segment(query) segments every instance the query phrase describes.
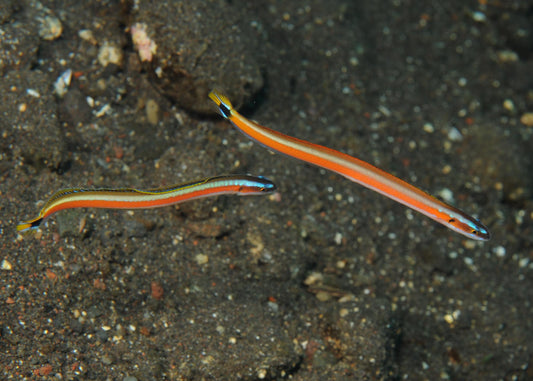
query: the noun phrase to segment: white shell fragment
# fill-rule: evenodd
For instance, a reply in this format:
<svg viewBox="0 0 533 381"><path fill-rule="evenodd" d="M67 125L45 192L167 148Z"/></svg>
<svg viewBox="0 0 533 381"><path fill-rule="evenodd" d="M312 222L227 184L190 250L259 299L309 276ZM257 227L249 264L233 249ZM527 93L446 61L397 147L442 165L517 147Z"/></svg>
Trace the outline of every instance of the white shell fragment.
<svg viewBox="0 0 533 381"><path fill-rule="evenodd" d="M143 23L137 23L132 25L130 29L132 37L132 41L135 47L138 52L141 62L148 62L152 61L153 57L157 51L157 46L155 42L151 40L147 33L147 25Z"/></svg>
<svg viewBox="0 0 533 381"><path fill-rule="evenodd" d="M122 50L114 43L106 41L100 48L98 54L98 61L101 66L105 67L110 64L114 64L121 67L123 57L122 54Z"/></svg>
<svg viewBox="0 0 533 381"><path fill-rule="evenodd" d="M97 45L97 41L92 31L88 29L83 29L79 31L78 32L78 36L85 41L86 41L93 45Z"/></svg>
<svg viewBox="0 0 533 381"><path fill-rule="evenodd" d="M57 79L54 84L54 92L57 96L62 97L65 95L68 90L68 88L70 84L72 76L72 70L68 69L60 75Z"/></svg>
<svg viewBox="0 0 533 381"><path fill-rule="evenodd" d="M0 266L1 270L9 271L13 269L13 267L11 263L5 259L3 259Z"/></svg>
<svg viewBox="0 0 533 381"><path fill-rule="evenodd" d="M39 17L38 20L40 22L39 29L39 35L42 39L50 41L57 39L62 33L62 25L59 19L52 15L48 15L44 17Z"/></svg>
<svg viewBox="0 0 533 381"><path fill-rule="evenodd" d="M40 94L37 90L29 88L27 90L26 88L26 93L31 96L35 98L40 98L41 95Z"/></svg>

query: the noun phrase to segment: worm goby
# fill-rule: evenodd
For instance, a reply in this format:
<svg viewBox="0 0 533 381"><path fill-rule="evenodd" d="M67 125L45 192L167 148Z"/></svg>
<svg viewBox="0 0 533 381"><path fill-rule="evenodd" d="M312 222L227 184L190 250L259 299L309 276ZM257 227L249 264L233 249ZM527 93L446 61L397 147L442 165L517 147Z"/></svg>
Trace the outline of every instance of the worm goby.
<svg viewBox="0 0 533 381"><path fill-rule="evenodd" d="M208 96L218 107L220 114L231 122L238 129L251 139L270 149L332 171L377 192L419 212L453 230L471 239L484 241L490 239L490 234L488 230L480 221L458 209L443 202L421 190L394 176L368 163L338 151L300 139L289 136L263 126L244 117L235 110L227 97L217 90L213 90Z"/></svg>
<svg viewBox="0 0 533 381"><path fill-rule="evenodd" d="M45 204L36 218L17 224L17 231L24 232L37 228L49 216L61 210L76 208L138 209L157 208L201 198L225 194L256 195L275 192L276 188L275 184L266 178L247 175L224 175L157 189L142 190L131 188L99 189L70 188L57 191Z"/></svg>

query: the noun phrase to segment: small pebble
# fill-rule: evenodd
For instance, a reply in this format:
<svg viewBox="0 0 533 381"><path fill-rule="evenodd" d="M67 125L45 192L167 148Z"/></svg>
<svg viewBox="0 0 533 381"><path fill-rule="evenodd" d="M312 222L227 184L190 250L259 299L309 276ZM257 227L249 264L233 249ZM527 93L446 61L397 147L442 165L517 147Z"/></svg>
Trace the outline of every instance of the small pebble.
<svg viewBox="0 0 533 381"><path fill-rule="evenodd" d="M350 57L349 62L352 66L357 66L359 65L359 61L357 57L353 56L354 57Z"/></svg>
<svg viewBox="0 0 533 381"><path fill-rule="evenodd" d="M7 271L13 270L12 269L12 264L8 261L4 259L1 263L1 269Z"/></svg>
<svg viewBox="0 0 533 381"><path fill-rule="evenodd" d="M106 41L100 48L98 54L98 61L101 66L105 67L110 64L114 64L120 66L122 62L122 58L123 58L121 49L120 49L112 43Z"/></svg>
<svg viewBox="0 0 533 381"><path fill-rule="evenodd" d="M152 281L150 286L151 290L151 295L154 299L159 300L161 300L162 299L164 294L164 290L163 286L159 283L155 281Z"/></svg>
<svg viewBox="0 0 533 381"><path fill-rule="evenodd" d="M528 266L529 262L530 262L529 258L522 258L518 261L519 267L524 268L527 266Z"/></svg>
<svg viewBox="0 0 533 381"><path fill-rule="evenodd" d="M345 295L340 297L338 300L339 303L343 303L350 302L355 300L355 296L352 294L347 294Z"/></svg>
<svg viewBox="0 0 533 381"><path fill-rule="evenodd" d="M463 138L461 132L455 127L451 127L448 131L448 138L452 141L461 141Z"/></svg>
<svg viewBox="0 0 533 381"><path fill-rule="evenodd" d="M320 292L317 292L316 297L319 301L323 302L327 301L331 299L331 294L327 292L322 291L318 291Z"/></svg>
<svg viewBox="0 0 533 381"><path fill-rule="evenodd" d="M143 62L145 61L150 62L153 58L157 51L157 46L155 42L151 40L147 33L147 25L143 23L135 23L131 28L132 41L138 52L140 60Z"/></svg>
<svg viewBox="0 0 533 381"><path fill-rule="evenodd" d="M454 199L453 193L450 189L446 188L442 188L438 193L439 196L445 201L449 203L453 203Z"/></svg>
<svg viewBox="0 0 533 381"><path fill-rule="evenodd" d="M26 90L26 93L31 96L35 98L40 98L40 93L37 91L33 89L30 89L30 88Z"/></svg>
<svg viewBox="0 0 533 381"><path fill-rule="evenodd" d="M505 99L503 103L503 107L508 111L510 112L514 112L515 111L515 107L514 102L510 99Z"/></svg>
<svg viewBox="0 0 533 381"><path fill-rule="evenodd" d="M154 100L152 99L148 99L150 100L147 100L145 109L148 121L151 125L157 125L159 120L159 107L158 103Z"/></svg>
<svg viewBox="0 0 533 381"><path fill-rule="evenodd" d="M72 70L68 69L60 75L54 83L54 92L57 96L62 97L63 97L68 90L68 88L71 82L72 76Z"/></svg>
<svg viewBox="0 0 533 381"><path fill-rule="evenodd" d="M267 302L268 307L269 307L272 312L277 313L279 310L279 305L277 303L269 301L270 302Z"/></svg>
<svg viewBox="0 0 533 381"><path fill-rule="evenodd" d="M79 31L78 32L78 36L82 39L88 42L93 45L97 45L97 42L92 31L88 29L83 29Z"/></svg>
<svg viewBox="0 0 533 381"><path fill-rule="evenodd" d="M500 257L504 257L506 254L506 249L502 246L498 246L494 248L493 247L493 252L496 256Z"/></svg>
<svg viewBox="0 0 533 381"><path fill-rule="evenodd" d="M308 286L318 283L322 282L323 280L323 276L322 274L317 272L312 272L314 273L309 274L305 280L304 279L304 284Z"/></svg>
<svg viewBox="0 0 533 381"><path fill-rule="evenodd" d="M39 35L42 39L51 41L57 39L62 33L62 25L60 21L57 17L50 15L39 19L40 23L39 30Z"/></svg>
<svg viewBox="0 0 533 381"><path fill-rule="evenodd" d="M467 240L466 242L465 240L463 246L467 249L471 250L475 248L476 246L476 241L471 240Z"/></svg>
<svg viewBox="0 0 533 381"><path fill-rule="evenodd" d="M428 133L433 133L434 131L434 126L430 123L425 123L423 127L424 131Z"/></svg>
<svg viewBox="0 0 533 381"><path fill-rule="evenodd" d="M338 232L336 232L334 237L334 241L336 245L341 245L342 243L343 237L342 233Z"/></svg>
<svg viewBox="0 0 533 381"><path fill-rule="evenodd" d="M195 257L195 259L198 265L204 265L208 263L209 259L209 258L207 255L203 254L197 254Z"/></svg>
<svg viewBox="0 0 533 381"><path fill-rule="evenodd" d="M487 21L487 18L485 14L479 11L476 11L472 13L472 19L477 22L483 23Z"/></svg>
<svg viewBox="0 0 533 381"><path fill-rule="evenodd" d="M516 62L519 60L518 54L514 52L509 50L503 50L497 52L497 56L499 61L503 63Z"/></svg>
<svg viewBox="0 0 533 381"><path fill-rule="evenodd" d="M452 315L451 314L447 314L444 316L444 320L449 324L450 324L450 325L454 323L454 319Z"/></svg>
<svg viewBox="0 0 533 381"><path fill-rule="evenodd" d="M105 104L98 110L94 110L93 113L97 118L99 118L105 115L109 112L111 111L111 107L109 104Z"/></svg>
<svg viewBox="0 0 533 381"><path fill-rule="evenodd" d="M529 127L533 127L533 112L529 112L525 113L521 116L520 121L523 124Z"/></svg>

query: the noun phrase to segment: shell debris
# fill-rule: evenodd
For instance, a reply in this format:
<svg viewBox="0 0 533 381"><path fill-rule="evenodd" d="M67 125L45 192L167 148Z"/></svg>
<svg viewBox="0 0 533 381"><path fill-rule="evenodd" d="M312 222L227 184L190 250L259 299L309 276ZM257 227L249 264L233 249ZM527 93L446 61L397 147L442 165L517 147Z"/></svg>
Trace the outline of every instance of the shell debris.
<svg viewBox="0 0 533 381"><path fill-rule="evenodd" d="M132 25L130 30L132 37L132 41L138 52L141 62L151 62L153 58L157 51L157 46L155 42L151 40L147 33L147 25L143 23L136 23Z"/></svg>
<svg viewBox="0 0 533 381"><path fill-rule="evenodd" d="M61 98L65 95L71 82L72 76L72 70L68 69L60 75L54 83L54 93Z"/></svg>
<svg viewBox="0 0 533 381"><path fill-rule="evenodd" d="M38 32L40 37L45 40L51 41L56 39L61 36L63 29L62 25L59 19L52 15L46 15L48 16L38 18L39 23L40 23Z"/></svg>

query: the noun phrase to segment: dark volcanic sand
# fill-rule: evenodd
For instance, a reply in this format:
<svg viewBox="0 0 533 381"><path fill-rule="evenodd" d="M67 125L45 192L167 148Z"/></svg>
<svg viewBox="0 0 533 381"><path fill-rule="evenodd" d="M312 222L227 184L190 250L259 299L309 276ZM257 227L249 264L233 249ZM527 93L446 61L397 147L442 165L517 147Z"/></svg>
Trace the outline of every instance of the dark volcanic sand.
<svg viewBox="0 0 533 381"><path fill-rule="evenodd" d="M457 0L333 1L218 1L171 3L151 1L18 1L4 0L0 12L0 177L0 303L0 379L129 380L226 379L367 380L525 380L532 378L533 179L532 175L533 95L533 9L530 1ZM494 235L490 242L474 242L342 177L270 152L250 141L210 110L206 92L215 85L225 88L245 114L274 129L346 152L372 163L481 218ZM280 193L272 197L222 197L148 211L69 210L53 215L35 236L17 236L16 222L36 216L44 201L57 189L75 186L153 188L225 173L249 173L268 177L277 183ZM158 47L151 61L140 61L129 27L141 22ZM69 68L74 74L65 96L54 95L54 81Z"/></svg>

